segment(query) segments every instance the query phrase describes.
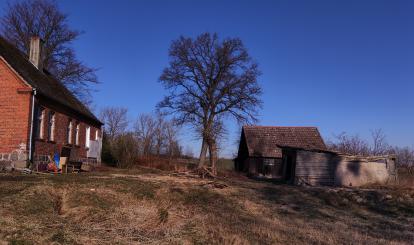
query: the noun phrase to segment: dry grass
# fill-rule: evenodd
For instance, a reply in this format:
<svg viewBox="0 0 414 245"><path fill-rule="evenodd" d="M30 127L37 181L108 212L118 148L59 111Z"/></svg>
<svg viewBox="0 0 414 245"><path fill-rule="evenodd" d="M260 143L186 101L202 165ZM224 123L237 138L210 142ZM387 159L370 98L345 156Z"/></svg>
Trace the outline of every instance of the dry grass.
<svg viewBox="0 0 414 245"><path fill-rule="evenodd" d="M414 185L414 166L410 166L412 167L402 167L398 169L398 185L405 187L413 187Z"/></svg>
<svg viewBox="0 0 414 245"><path fill-rule="evenodd" d="M165 172L141 169L126 171L114 170L90 174L60 176L0 174L0 244L152 244L334 244L410 244L414 239L414 189L395 186L389 187L369 187L358 189L300 187L233 178L221 181L226 188L217 188L206 180L184 177L177 177Z"/></svg>

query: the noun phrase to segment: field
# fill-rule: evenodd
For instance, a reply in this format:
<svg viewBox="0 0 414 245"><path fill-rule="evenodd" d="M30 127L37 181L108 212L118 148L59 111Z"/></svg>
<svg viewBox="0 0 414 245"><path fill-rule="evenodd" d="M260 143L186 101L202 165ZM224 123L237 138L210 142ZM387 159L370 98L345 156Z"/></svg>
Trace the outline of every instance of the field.
<svg viewBox="0 0 414 245"><path fill-rule="evenodd" d="M394 186L388 187L371 187L356 189L317 187L299 187L273 183L254 181L238 176L218 180L200 179L187 176L178 176L172 173L140 168L128 171L114 169L93 173L59 176L0 173L0 244L157 244L350 244L412 244L414 240L414 189Z"/></svg>

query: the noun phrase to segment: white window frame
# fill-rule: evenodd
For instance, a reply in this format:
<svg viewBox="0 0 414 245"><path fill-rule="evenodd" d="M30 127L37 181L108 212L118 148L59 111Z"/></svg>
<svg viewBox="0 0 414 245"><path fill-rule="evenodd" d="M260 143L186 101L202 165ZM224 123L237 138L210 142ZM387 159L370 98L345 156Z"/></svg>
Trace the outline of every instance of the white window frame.
<svg viewBox="0 0 414 245"><path fill-rule="evenodd" d="M48 129L48 133L49 141L54 141L55 139L55 123L56 113L54 111L50 111L49 114Z"/></svg>
<svg viewBox="0 0 414 245"><path fill-rule="evenodd" d="M95 140L97 141L99 138L99 129L96 129L95 134Z"/></svg>
<svg viewBox="0 0 414 245"><path fill-rule="evenodd" d="M67 136L67 142L68 144L72 144L72 140L73 128L73 124L72 120L70 120L68 125Z"/></svg>
<svg viewBox="0 0 414 245"><path fill-rule="evenodd" d="M80 127L80 123L78 123L76 124L75 133L75 145L79 145L79 137Z"/></svg>
<svg viewBox="0 0 414 245"><path fill-rule="evenodd" d="M85 143L85 147L89 148L90 146L90 128L91 130L90 126L87 126L86 129L86 133L85 140L86 138Z"/></svg>
<svg viewBox="0 0 414 245"><path fill-rule="evenodd" d="M45 113L45 108L41 107L39 107L38 118L39 126L38 124L39 129L38 136L39 139L44 139L44 123L45 119L44 121Z"/></svg>

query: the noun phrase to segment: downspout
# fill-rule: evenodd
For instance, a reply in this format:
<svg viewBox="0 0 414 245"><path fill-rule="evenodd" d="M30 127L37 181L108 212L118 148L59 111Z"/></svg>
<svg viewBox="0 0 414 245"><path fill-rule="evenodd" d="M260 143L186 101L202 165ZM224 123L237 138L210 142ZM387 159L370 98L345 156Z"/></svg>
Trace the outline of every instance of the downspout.
<svg viewBox="0 0 414 245"><path fill-rule="evenodd" d="M33 136L33 131L34 125L33 127L34 121L34 107L35 97L37 92L36 89L33 89L32 99L31 114L30 130L29 139L29 162L32 162L32 154Z"/></svg>

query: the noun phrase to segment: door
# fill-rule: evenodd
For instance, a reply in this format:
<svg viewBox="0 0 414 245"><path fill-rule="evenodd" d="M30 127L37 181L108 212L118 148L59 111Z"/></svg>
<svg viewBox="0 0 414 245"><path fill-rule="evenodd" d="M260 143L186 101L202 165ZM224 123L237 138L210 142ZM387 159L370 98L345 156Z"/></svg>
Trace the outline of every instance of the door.
<svg viewBox="0 0 414 245"><path fill-rule="evenodd" d="M283 157L285 164L285 180L289 183L293 183L295 175L296 161L296 152L292 151L286 152Z"/></svg>

